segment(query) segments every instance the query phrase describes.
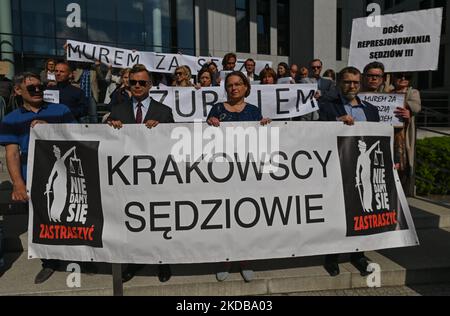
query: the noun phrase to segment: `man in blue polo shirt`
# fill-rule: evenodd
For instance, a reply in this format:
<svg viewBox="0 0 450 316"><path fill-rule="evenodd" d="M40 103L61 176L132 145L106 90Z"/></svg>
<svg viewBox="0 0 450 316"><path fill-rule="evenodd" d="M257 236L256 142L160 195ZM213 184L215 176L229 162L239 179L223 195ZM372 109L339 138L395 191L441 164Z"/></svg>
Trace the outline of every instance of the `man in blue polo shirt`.
<svg viewBox="0 0 450 316"><path fill-rule="evenodd" d="M56 123L77 123L71 112L65 105L57 104L48 105L43 102L43 94L44 88L40 81L40 77L32 73L25 73L14 77L14 90L17 96L21 97L23 101L23 105L18 109L8 114L0 124L0 145L5 146L6 150L6 162L13 186L12 201L20 203L27 203L29 199L26 187L27 165L27 161L30 132L30 128L34 128L37 124ZM58 266L59 261L51 260L43 260L43 267L36 277L35 282L37 284L42 283L50 277Z"/></svg>

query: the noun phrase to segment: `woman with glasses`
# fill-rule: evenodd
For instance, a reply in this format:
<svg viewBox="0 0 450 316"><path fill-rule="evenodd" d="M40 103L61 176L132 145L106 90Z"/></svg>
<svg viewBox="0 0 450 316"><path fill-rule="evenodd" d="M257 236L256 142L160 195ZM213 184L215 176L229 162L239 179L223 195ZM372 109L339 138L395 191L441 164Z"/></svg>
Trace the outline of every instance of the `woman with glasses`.
<svg viewBox="0 0 450 316"><path fill-rule="evenodd" d="M415 148L416 136L415 117L421 110L421 101L420 92L412 87L411 81L413 77L411 73L395 73L393 76L393 83L394 85L391 92L405 94L405 108L398 108L394 113L399 117L404 120L404 128L395 128L395 136L394 147L396 162L396 167L399 172L400 179L407 195L412 194L412 190L410 190L413 171L415 164Z"/></svg>
<svg viewBox="0 0 450 316"><path fill-rule="evenodd" d="M219 127L222 122L235 122L258 121L262 126L269 124L272 120L263 118L262 114L259 108L251 104L245 102L245 98L249 96L251 91L251 86L249 80L242 72L234 71L227 76L225 80L225 87L227 95L227 101L223 103L219 103L213 106L208 116L207 123L212 126ZM215 274L218 281L225 281L228 277L232 266L231 262L227 262L219 267L220 271ZM254 274L253 270L249 269L247 262L239 262L241 274L245 281L249 282L254 278Z"/></svg>
<svg viewBox="0 0 450 316"><path fill-rule="evenodd" d="M173 85L173 86L180 87L192 87L194 86L191 80L192 77L190 68L187 66L180 66L176 68L175 73L175 79Z"/></svg>

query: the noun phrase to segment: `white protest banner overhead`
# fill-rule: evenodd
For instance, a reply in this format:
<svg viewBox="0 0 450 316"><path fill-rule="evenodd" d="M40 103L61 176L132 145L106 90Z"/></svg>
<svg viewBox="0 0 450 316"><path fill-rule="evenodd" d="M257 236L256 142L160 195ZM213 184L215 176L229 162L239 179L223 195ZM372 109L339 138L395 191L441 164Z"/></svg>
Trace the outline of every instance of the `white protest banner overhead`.
<svg viewBox="0 0 450 316"><path fill-rule="evenodd" d="M300 84L296 85L252 85L251 94L246 98L246 102L254 105L261 109L263 117L273 119L287 119L308 114L319 110L317 101L314 97L317 88L317 84ZM172 108L174 118L176 123L200 121L205 122L208 114L214 104L226 101L226 95L224 87L214 87L204 88L197 90L193 88L168 87L164 87L160 89L154 88L150 91L150 96L157 101L162 103Z"/></svg>
<svg viewBox="0 0 450 316"><path fill-rule="evenodd" d="M381 23L378 27L368 22L368 18L359 18L353 20L352 34L350 47L349 66L354 66L362 71L367 64L377 61L384 63L386 72L427 71L437 70L439 57L442 19L443 9L441 8L434 9L408 12L396 14L380 16Z"/></svg>
<svg viewBox="0 0 450 316"><path fill-rule="evenodd" d="M399 94L377 93L359 93L358 95L362 101L368 102L377 107L379 111L380 122L390 124L395 127L403 127L404 123L401 119L394 114L394 112L398 107L403 108L405 107L405 94Z"/></svg>
<svg viewBox="0 0 450 316"><path fill-rule="evenodd" d="M31 195L29 219L29 258L38 258L117 263L180 264L286 258L413 246L419 244L410 211L392 160L393 130L388 124L360 123L350 127L340 123L275 122L267 127L261 127L258 122L222 124L219 129L203 124L163 124L151 130L142 125L127 125L118 131L106 125L39 125L32 129L28 162L28 189Z"/></svg>
<svg viewBox="0 0 450 316"><path fill-rule="evenodd" d="M104 64L117 68L130 68L136 64L144 64L149 71L160 73L174 73L176 68L183 65L189 66L193 75L197 74L205 63L209 61L215 61L220 71L222 68L221 64L222 58L216 57L197 57L180 54L170 54L151 52L144 52L133 50L117 48L109 46L88 43L70 40L67 40L67 61L89 62L92 63L98 60ZM256 61L256 73L260 72L267 66L272 68L272 62L268 61ZM241 71L245 70L244 65L245 60L238 58L235 70Z"/></svg>

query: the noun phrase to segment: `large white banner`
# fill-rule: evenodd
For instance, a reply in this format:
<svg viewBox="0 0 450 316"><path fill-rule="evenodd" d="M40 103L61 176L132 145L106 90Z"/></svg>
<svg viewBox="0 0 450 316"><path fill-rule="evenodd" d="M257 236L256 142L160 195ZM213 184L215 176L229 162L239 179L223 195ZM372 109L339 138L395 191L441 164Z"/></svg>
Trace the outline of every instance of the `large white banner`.
<svg viewBox="0 0 450 316"><path fill-rule="evenodd" d="M213 60L221 71L222 67L222 58L218 57L197 57L179 54L170 54L151 52L144 52L88 43L70 40L67 40L67 60L71 61L88 62L92 63L98 60L107 65L111 65L116 68L130 68L136 64L144 64L149 71L160 73L174 73L177 67L185 65L189 66L193 75L197 74L205 63ZM255 72L258 73L263 70L266 66L272 67L272 62L268 61L256 61ZM236 65L235 70L241 71L245 71L244 65L245 59L238 59Z"/></svg>
<svg viewBox="0 0 450 316"><path fill-rule="evenodd" d="M382 62L385 66L387 72L418 71L438 70L442 17L442 8L409 12L380 16L381 23L378 26L368 22L370 18L359 18L353 20L352 35L350 49L349 66L354 66L362 71L367 64L375 61Z"/></svg>
<svg viewBox="0 0 450 316"><path fill-rule="evenodd" d="M364 123L351 127L338 123L275 122L268 127L260 127L257 122L224 124L218 129L202 124L168 124L149 130L144 126L132 125L116 130L104 125L43 125L32 128L28 164L28 189L31 194L29 225L29 258L36 258L123 263L198 263L282 258L362 251L418 245L418 240L407 202L393 167L393 129L386 124Z"/></svg>
<svg viewBox="0 0 450 316"><path fill-rule="evenodd" d="M404 122L394 113L397 108L405 108L405 94L399 94L377 93L359 93L358 95L360 98L362 100L370 103L378 108L380 117L380 122L390 124L395 127L399 127L400 128L404 126Z"/></svg>
<svg viewBox="0 0 450 316"><path fill-rule="evenodd" d="M314 97L317 90L317 84L306 84L290 85L252 85L251 93L245 101L254 105L261 109L263 117L273 119L287 119L308 114L319 110L317 101ZM175 122L179 123L188 122L201 121L205 122L208 114L214 104L227 101L226 95L224 87L216 87L204 88L197 90L193 88L165 87L160 89L154 88L149 92L152 98L172 108Z"/></svg>

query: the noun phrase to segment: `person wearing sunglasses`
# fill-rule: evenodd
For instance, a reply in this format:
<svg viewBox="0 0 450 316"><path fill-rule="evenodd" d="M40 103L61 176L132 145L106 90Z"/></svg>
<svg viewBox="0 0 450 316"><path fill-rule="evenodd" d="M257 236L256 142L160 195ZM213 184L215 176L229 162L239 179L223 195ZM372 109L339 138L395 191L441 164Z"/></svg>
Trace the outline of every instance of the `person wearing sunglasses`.
<svg viewBox="0 0 450 316"><path fill-rule="evenodd" d="M143 124L150 129L154 128L161 123L174 123L173 115L171 108L156 101L150 97L149 93L152 86L152 79L151 74L144 65L138 64L129 71L129 81L132 98L127 102L120 104L116 104L112 106L111 113L107 121L108 125L116 129L121 129L124 124ZM127 282L131 280L139 270L143 269L145 265L132 264L127 265L122 273L122 282ZM158 265L158 277L161 282L167 282L171 277L171 270L169 265Z"/></svg>
<svg viewBox="0 0 450 316"><path fill-rule="evenodd" d="M391 92L396 93L405 94L405 107L399 108L394 112L396 116L400 117L405 123L403 128L396 128L395 133L394 148L396 161L396 165L404 190L407 195L412 195L414 190L413 176L415 163L415 154L416 134L415 117L421 110L421 99L420 92L412 87L412 81L413 77L412 73L405 72L407 73L393 73L393 87L391 87Z"/></svg>
<svg viewBox="0 0 450 316"><path fill-rule="evenodd" d="M317 97L320 106L322 102L328 101L336 98L337 92L335 83L331 80L321 77L323 66L323 62L319 59L314 59L310 64L310 76L312 77L300 79L299 82L304 84L317 83L318 87L318 90L316 94L316 99Z"/></svg>
<svg viewBox="0 0 450 316"><path fill-rule="evenodd" d="M28 203L29 199L26 187L27 175L28 150L30 135L30 128L34 128L37 124L52 124L77 123L73 115L67 106L60 104L46 104L43 99L44 87L38 75L28 72L16 76L14 79L14 93L22 99L22 106L6 116L0 124L0 145L5 146L6 150L6 161L7 167L13 186L12 201L16 203ZM59 267L59 260L42 260L42 269L37 275L35 279L35 284L39 284L45 282L54 272Z"/></svg>
<svg viewBox="0 0 450 316"><path fill-rule="evenodd" d="M131 100L120 104L116 104L112 106L111 113L108 119L107 123L114 128L119 129L123 127L123 124L144 124L150 129L155 127L160 123L174 123L173 115L171 108L156 101L150 97L149 93L153 84L150 72L146 68L144 65L138 64L133 67L129 73L129 82L131 93Z"/></svg>
<svg viewBox="0 0 450 316"><path fill-rule="evenodd" d="M191 69L187 66L180 66L176 68L174 76L175 76L175 80L174 81L173 86L180 87L192 87L194 86L190 79L192 78Z"/></svg>

